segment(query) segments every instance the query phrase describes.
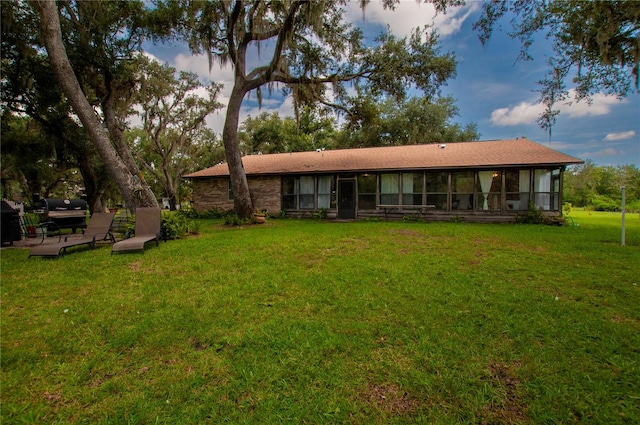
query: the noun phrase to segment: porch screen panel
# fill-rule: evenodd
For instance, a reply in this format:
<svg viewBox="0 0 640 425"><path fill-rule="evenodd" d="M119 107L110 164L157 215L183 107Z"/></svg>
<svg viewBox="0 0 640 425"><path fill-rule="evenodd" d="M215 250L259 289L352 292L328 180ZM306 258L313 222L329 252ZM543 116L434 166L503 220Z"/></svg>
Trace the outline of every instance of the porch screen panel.
<svg viewBox="0 0 640 425"><path fill-rule="evenodd" d="M501 171L478 171L478 190L479 194L478 205L478 209L485 210L497 210L501 209Z"/></svg>
<svg viewBox="0 0 640 425"><path fill-rule="evenodd" d="M380 205L399 205L399 178L398 174L382 174L380 177Z"/></svg>
<svg viewBox="0 0 640 425"><path fill-rule="evenodd" d="M372 174L364 174L357 177L358 191L358 209L366 210L369 209L376 209L376 175Z"/></svg>
<svg viewBox="0 0 640 425"><path fill-rule="evenodd" d="M520 211L528 209L529 200L530 174L530 170L509 170L505 172L506 207L507 210Z"/></svg>
<svg viewBox="0 0 640 425"><path fill-rule="evenodd" d="M545 211L551 210L551 170L545 169L534 170L534 193L535 205L542 210Z"/></svg>
<svg viewBox="0 0 640 425"><path fill-rule="evenodd" d="M425 174L426 184L426 201L427 207L434 208L438 210L447 210L448 182L448 172L429 172Z"/></svg>
<svg viewBox="0 0 640 425"><path fill-rule="evenodd" d="M402 179L403 205L422 205L422 197L423 175L420 173L403 173Z"/></svg>
<svg viewBox="0 0 640 425"><path fill-rule="evenodd" d="M335 208L335 180L334 176L318 176L318 208Z"/></svg>
<svg viewBox="0 0 640 425"><path fill-rule="evenodd" d="M314 209L315 205L314 199L315 197L315 192L314 188L315 184L315 180L313 176L300 176L299 202L299 209Z"/></svg>
<svg viewBox="0 0 640 425"><path fill-rule="evenodd" d="M554 169L551 174L552 182L551 187L552 185L552 195L551 193L552 199L551 206L554 211L559 211L560 207L559 203L560 197L560 169Z"/></svg>
<svg viewBox="0 0 640 425"><path fill-rule="evenodd" d="M296 177L282 177L282 209L297 209L297 202Z"/></svg>
<svg viewBox="0 0 640 425"><path fill-rule="evenodd" d="M452 210L470 210L474 209L474 172L452 172Z"/></svg>

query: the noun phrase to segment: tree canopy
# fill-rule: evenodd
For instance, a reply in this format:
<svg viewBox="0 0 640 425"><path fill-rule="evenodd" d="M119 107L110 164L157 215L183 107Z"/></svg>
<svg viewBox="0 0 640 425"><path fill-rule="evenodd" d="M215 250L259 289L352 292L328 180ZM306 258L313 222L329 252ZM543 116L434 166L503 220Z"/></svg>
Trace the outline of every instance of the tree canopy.
<svg viewBox="0 0 640 425"><path fill-rule="evenodd" d="M345 20L347 0L246 2L238 0L230 2L211 2L191 1L179 2L161 1L158 6L162 15L171 17L173 30L187 41L193 52L207 54L211 64L215 60L233 65L234 81L227 109L223 133L223 141L230 172L236 213L245 218L251 214L253 207L241 159L242 154L238 137L239 114L243 98L254 90L260 102L263 96L263 89L281 88L293 97L296 107L316 103L347 111L348 84L364 85L373 94L385 94L402 101L410 88L416 88L428 96L435 96L440 86L455 74L455 62L453 54L440 54L436 32L416 29L410 37L399 39L388 33L381 34L370 47L365 41L362 32ZM256 63L249 62L248 58L258 52L263 59Z"/></svg>
<svg viewBox="0 0 640 425"><path fill-rule="evenodd" d="M559 0L540 1L536 0L497 0L482 3L482 16L474 25L482 42L487 43L502 19L509 19L511 27L510 36L521 41L520 59L527 60L532 58L530 48L538 37L551 40L553 54L548 60L548 67L545 78L539 81L542 101L546 108L538 122L543 128L550 130L559 111L553 106L569 99L570 90L575 88L576 98L589 100L592 95L599 92L624 97L633 91L638 92L640 77L640 2L612 0L601 1Z"/></svg>
<svg viewBox="0 0 640 425"><path fill-rule="evenodd" d="M213 150L212 142L217 142L213 132L205 127L205 118L210 114L222 106L217 99L221 86L213 82L205 87L198 80L195 74L182 71L177 77L176 69L142 57L140 61L140 88L134 94L132 99L142 120L142 127L129 132L129 139L137 160L151 177L162 195L168 198L170 209L175 210L182 175L195 170L196 165L205 166L200 159L208 157L207 150Z"/></svg>

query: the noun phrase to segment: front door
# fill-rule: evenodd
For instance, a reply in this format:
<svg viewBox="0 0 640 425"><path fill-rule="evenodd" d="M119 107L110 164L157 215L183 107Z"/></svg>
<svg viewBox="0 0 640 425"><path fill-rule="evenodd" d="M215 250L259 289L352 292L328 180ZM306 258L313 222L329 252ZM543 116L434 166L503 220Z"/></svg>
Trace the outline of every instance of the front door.
<svg viewBox="0 0 640 425"><path fill-rule="evenodd" d="M355 184L355 180L338 180L338 219L356 219Z"/></svg>

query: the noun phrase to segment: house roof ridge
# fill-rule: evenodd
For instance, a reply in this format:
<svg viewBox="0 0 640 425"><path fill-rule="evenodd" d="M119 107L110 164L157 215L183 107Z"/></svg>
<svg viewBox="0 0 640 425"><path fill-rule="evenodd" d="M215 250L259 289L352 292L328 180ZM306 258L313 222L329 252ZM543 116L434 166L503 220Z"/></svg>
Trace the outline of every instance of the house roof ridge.
<svg viewBox="0 0 640 425"><path fill-rule="evenodd" d="M274 154L246 155L241 158L247 175L260 175L341 172L355 172L379 170L477 168L515 166L554 165L565 165L582 163L583 161L521 136L515 139L496 139L476 141L433 143L393 146L386 146L279 153ZM229 175L227 163L221 163L186 175L185 178L197 178Z"/></svg>

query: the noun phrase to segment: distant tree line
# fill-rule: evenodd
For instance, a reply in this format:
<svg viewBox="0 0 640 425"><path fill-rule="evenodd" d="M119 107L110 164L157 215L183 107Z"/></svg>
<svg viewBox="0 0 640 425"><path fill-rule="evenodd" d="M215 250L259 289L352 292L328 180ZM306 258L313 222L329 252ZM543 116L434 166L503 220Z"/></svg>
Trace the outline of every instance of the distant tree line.
<svg viewBox="0 0 640 425"><path fill-rule="evenodd" d="M640 212L640 170L634 165L606 166L598 166L591 159L584 162L586 163L568 169L564 176L564 192L563 201L575 207L584 207L598 211L620 211L621 205L621 187L625 186L626 207L627 211Z"/></svg>

